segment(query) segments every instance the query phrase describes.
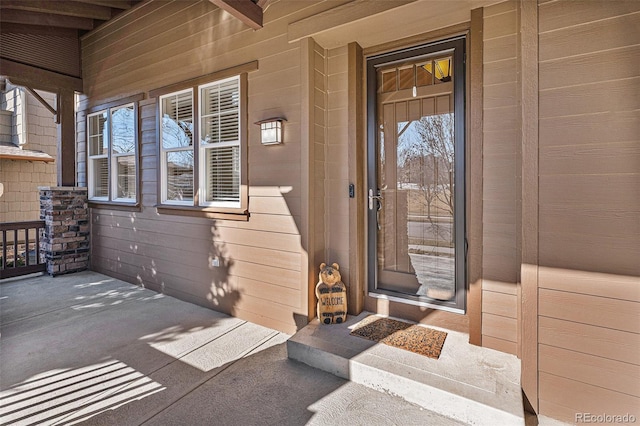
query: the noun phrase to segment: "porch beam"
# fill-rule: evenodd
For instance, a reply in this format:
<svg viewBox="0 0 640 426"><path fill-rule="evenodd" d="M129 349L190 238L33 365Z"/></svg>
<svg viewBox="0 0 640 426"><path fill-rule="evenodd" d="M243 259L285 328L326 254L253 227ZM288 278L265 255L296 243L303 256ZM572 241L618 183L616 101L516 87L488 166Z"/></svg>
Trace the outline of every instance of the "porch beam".
<svg viewBox="0 0 640 426"><path fill-rule="evenodd" d="M71 0L79 3L85 3L87 4L103 6L113 8L124 10L129 10L132 6L132 2L129 0Z"/></svg>
<svg viewBox="0 0 640 426"><path fill-rule="evenodd" d="M59 90L57 94L57 110L58 114L57 137L57 184L61 187L74 187L76 183L75 163L76 159L75 121L74 98L74 91L68 88Z"/></svg>
<svg viewBox="0 0 640 426"><path fill-rule="evenodd" d="M2 9L9 9L45 13L56 15L61 15L95 19L104 21L109 20L112 16L112 12L110 7L75 2L65 1L52 2L47 0L32 0L28 1L18 0L2 0Z"/></svg>
<svg viewBox="0 0 640 426"><path fill-rule="evenodd" d="M53 107L34 90L31 88L27 86L22 86L33 96L48 110L55 116L56 116L56 123L59 123L56 109Z"/></svg>
<svg viewBox="0 0 640 426"><path fill-rule="evenodd" d="M229 13L247 25L255 30L259 29L263 27L263 9L251 0L210 0L210 2Z"/></svg>
<svg viewBox="0 0 640 426"><path fill-rule="evenodd" d="M8 78L13 84L21 86L26 86L51 92L57 92L61 89L68 89L80 92L83 91L82 79L66 75L24 64L0 57L0 68L2 75Z"/></svg>
<svg viewBox="0 0 640 426"><path fill-rule="evenodd" d="M49 27L57 27L86 30L92 30L94 27L94 20L89 18L76 17L72 16L57 15L12 9L5 9L0 6L1 14L1 20L3 24L10 23L24 25L33 25Z"/></svg>

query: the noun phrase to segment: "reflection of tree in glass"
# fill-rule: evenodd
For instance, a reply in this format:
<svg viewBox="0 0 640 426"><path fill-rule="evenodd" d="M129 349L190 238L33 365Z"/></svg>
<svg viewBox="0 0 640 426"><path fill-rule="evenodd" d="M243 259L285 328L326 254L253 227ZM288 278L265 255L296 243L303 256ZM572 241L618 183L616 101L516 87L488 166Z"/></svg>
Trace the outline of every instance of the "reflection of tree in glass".
<svg viewBox="0 0 640 426"><path fill-rule="evenodd" d="M176 163L170 162L168 163L167 192L167 199L172 200L193 200L193 169L191 168L183 167Z"/></svg>
<svg viewBox="0 0 640 426"><path fill-rule="evenodd" d="M164 148L168 149L184 147L188 147L192 145L193 137L193 123L189 121L176 121L166 114L163 116L162 129L162 143Z"/></svg>
<svg viewBox="0 0 640 426"><path fill-rule="evenodd" d="M112 125L112 149L114 153L131 153L135 152L135 119L133 107L128 107L115 110L112 114L111 127Z"/></svg>
<svg viewBox="0 0 640 426"><path fill-rule="evenodd" d="M408 123L399 123L398 160L398 181L407 184L413 184L422 192L427 206L428 219L431 219L431 209L435 200L440 201L440 205L449 215L453 215L454 207L453 191L454 143L454 118L452 113L420 117L419 120Z"/></svg>
<svg viewBox="0 0 640 426"><path fill-rule="evenodd" d="M162 142L165 149L178 149L166 153L167 181L167 199L172 200L189 200L193 199L193 182L194 152L191 146L193 138L193 123L186 121L175 121L167 115L163 116L162 134Z"/></svg>

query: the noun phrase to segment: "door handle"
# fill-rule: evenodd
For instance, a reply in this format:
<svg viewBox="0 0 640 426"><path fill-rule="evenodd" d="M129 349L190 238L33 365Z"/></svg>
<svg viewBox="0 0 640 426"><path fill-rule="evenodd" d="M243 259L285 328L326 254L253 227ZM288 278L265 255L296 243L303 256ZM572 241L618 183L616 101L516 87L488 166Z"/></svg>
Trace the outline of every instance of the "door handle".
<svg viewBox="0 0 640 426"><path fill-rule="evenodd" d="M378 200L378 205L377 210L380 210L381 205L380 201L381 201L383 197L381 195L380 190L377 190L377 195L373 195L373 189L369 189L368 194L368 204L369 210L373 210L374 208L374 200Z"/></svg>

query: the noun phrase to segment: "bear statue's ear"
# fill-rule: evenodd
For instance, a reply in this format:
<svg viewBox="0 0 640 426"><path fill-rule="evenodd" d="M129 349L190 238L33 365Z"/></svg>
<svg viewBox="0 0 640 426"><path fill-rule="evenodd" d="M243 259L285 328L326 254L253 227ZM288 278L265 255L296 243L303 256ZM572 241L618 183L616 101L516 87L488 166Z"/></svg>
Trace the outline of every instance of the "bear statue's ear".
<svg viewBox="0 0 640 426"><path fill-rule="evenodd" d="M332 266L335 270L339 270L339 265L337 263L333 263Z"/></svg>
<svg viewBox="0 0 640 426"><path fill-rule="evenodd" d="M320 270L324 269L326 266L326 262L325 264L324 262L320 264Z"/></svg>

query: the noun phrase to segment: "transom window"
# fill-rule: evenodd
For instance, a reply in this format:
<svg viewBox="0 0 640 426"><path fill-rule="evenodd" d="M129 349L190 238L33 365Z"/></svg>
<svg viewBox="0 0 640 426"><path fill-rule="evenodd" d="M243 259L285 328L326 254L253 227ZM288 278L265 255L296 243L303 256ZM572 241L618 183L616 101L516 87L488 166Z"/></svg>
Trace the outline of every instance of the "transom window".
<svg viewBox="0 0 640 426"><path fill-rule="evenodd" d="M453 70L451 66L451 56L440 58L430 59L416 63L408 63L400 65L394 65L381 71L381 75L379 79L379 84L381 92L386 93L406 89L444 83L452 81L452 74Z"/></svg>
<svg viewBox="0 0 640 426"><path fill-rule="evenodd" d="M106 109L88 115L87 120L88 148L88 183L89 199L97 201L109 201L131 203L136 202L137 186L137 149L136 108L134 103Z"/></svg>
<svg viewBox="0 0 640 426"><path fill-rule="evenodd" d="M161 118L160 129L162 170L161 175L161 196L163 204L176 205L210 207L225 209L238 209L242 207L243 188L241 181L242 130L241 81L240 75L160 96L160 108Z"/></svg>

